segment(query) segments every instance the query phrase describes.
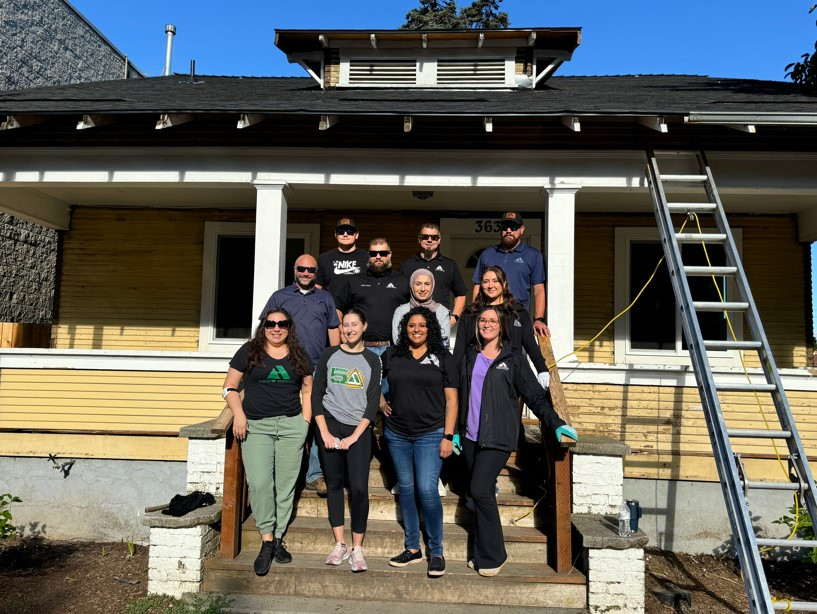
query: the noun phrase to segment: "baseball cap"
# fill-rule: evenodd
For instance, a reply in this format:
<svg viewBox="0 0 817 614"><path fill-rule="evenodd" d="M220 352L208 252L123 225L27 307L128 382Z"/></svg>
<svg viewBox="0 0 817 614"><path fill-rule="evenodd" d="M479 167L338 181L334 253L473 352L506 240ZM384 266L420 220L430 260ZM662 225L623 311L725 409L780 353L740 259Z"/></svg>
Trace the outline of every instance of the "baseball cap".
<svg viewBox="0 0 817 614"><path fill-rule="evenodd" d="M348 229L354 232L357 232L357 228L353 219L348 217L343 217L338 220L336 225L336 229L342 229L340 228Z"/></svg>
<svg viewBox="0 0 817 614"><path fill-rule="evenodd" d="M504 213L501 218L502 222L507 223L511 223L515 224L517 228L523 226L523 219L520 213L511 211Z"/></svg>

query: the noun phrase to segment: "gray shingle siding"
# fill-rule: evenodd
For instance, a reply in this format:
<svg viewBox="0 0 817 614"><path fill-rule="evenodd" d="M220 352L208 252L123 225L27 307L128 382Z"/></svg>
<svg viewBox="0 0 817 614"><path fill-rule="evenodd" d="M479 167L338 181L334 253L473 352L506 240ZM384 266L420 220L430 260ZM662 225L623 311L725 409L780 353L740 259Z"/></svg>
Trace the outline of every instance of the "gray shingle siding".
<svg viewBox="0 0 817 614"><path fill-rule="evenodd" d="M0 91L84 82L122 79L125 75L125 57L68 3L62 0L0 0ZM0 213L0 322L50 323L52 319L58 242L56 231ZM138 78L142 76L138 70L129 65L128 78Z"/></svg>

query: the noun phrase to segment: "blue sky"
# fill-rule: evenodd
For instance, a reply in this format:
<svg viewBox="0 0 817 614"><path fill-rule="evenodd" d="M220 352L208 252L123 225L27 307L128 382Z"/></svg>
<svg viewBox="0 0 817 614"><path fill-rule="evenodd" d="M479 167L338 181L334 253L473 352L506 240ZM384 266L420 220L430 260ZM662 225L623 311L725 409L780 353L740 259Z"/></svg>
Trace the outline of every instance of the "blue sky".
<svg viewBox="0 0 817 614"><path fill-rule="evenodd" d="M657 0L581 1L505 0L501 7L509 13L512 27L583 27L582 44L558 73L564 75L679 73L727 77L783 80L786 64L798 60L803 53L813 51L817 30L814 14L807 14L813 0L685 0L676 3ZM271 76L304 75L299 66L288 64L283 54L274 47L274 29L397 28L404 20L405 12L419 4L418 0L372 0L349 2L317 0L302 3L277 0L238 0L231 2L211 0L138 0L126 3L109 0L70 0L73 4L147 76L159 75L163 71L165 46L164 24L170 23L178 27L174 47L173 71L188 72L191 59L195 59L198 74ZM817 305L817 283L812 282L812 305ZM812 269L817 272L817 252L812 245Z"/></svg>

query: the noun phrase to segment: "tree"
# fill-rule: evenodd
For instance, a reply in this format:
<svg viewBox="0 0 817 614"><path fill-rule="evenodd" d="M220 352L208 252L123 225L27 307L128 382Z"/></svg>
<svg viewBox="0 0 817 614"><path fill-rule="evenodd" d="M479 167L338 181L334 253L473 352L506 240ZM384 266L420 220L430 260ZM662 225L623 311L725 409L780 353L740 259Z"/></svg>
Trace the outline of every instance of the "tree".
<svg viewBox="0 0 817 614"><path fill-rule="evenodd" d="M813 54L806 53L801 56L802 60L801 62L792 63L786 66L784 70L788 71L785 76L790 78L794 83L815 89L817 89L817 42L815 42L815 49ZM817 5L812 5L809 11L810 14L817 9Z"/></svg>
<svg viewBox="0 0 817 614"><path fill-rule="evenodd" d="M499 6L503 0L474 0L471 5L458 9L455 0L420 0L420 6L409 11L406 15L406 23L402 25L400 29L442 29L446 30L479 28L488 29L498 29L507 28L510 24L508 14L499 10Z"/></svg>

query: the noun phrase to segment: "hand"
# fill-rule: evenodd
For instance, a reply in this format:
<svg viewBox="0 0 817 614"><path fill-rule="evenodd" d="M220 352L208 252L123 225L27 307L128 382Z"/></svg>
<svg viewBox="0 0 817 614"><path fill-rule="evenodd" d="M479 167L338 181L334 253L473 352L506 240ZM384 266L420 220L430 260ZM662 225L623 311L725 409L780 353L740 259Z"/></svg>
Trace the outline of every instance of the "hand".
<svg viewBox="0 0 817 614"><path fill-rule="evenodd" d="M450 457L453 451L453 446L452 442L446 439L442 439L440 443L440 457L444 459Z"/></svg>
<svg viewBox="0 0 817 614"><path fill-rule="evenodd" d="M455 328L454 327L458 321L453 315L450 318L450 327L453 328Z"/></svg>
<svg viewBox="0 0 817 614"><path fill-rule="evenodd" d="M390 417L392 413L392 409L389 403L387 402L381 397L381 401L380 408L383 413L385 417Z"/></svg>
<svg viewBox="0 0 817 614"><path fill-rule="evenodd" d="M349 450L350 447L356 443L358 439L353 435L351 436L341 439L339 443L339 450Z"/></svg>
<svg viewBox="0 0 817 614"><path fill-rule="evenodd" d="M549 371L543 371L537 375L537 379L540 384L545 391L549 388L550 380L550 376Z"/></svg>
<svg viewBox="0 0 817 614"><path fill-rule="evenodd" d="M321 438L323 442L325 449L334 449L336 444L336 439L328 430L324 430L326 431L321 432Z"/></svg>
<svg viewBox="0 0 817 614"><path fill-rule="evenodd" d="M536 320L533 325L535 333L540 336L551 337L551 332L548 326L543 322Z"/></svg>
<svg viewBox="0 0 817 614"><path fill-rule="evenodd" d="M234 416L233 423L233 433L235 437L238 441L242 441L246 439L248 431L248 426L246 416L242 415L240 416Z"/></svg>

